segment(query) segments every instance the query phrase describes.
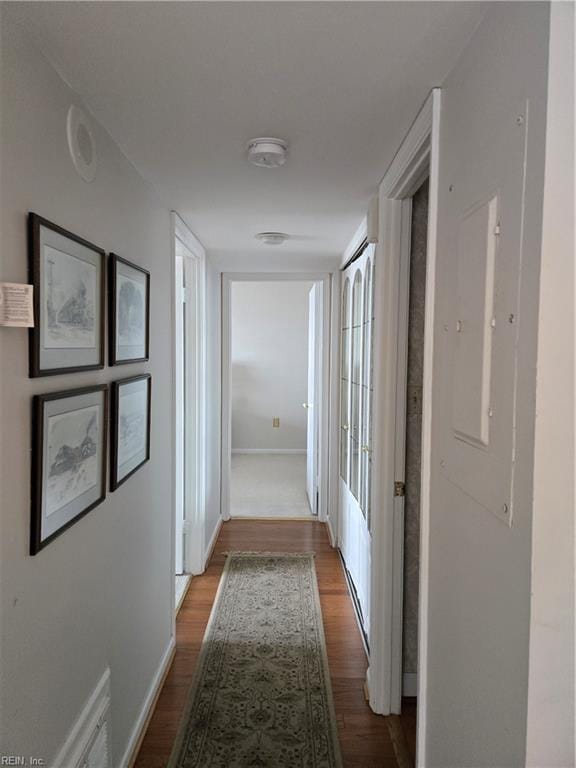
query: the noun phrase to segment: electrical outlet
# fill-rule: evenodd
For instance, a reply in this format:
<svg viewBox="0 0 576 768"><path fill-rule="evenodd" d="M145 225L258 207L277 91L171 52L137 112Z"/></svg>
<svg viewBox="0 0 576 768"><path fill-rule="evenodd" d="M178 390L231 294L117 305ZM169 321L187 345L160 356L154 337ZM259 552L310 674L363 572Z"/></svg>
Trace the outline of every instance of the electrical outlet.
<svg viewBox="0 0 576 768"><path fill-rule="evenodd" d="M273 429L274 428L279 428L280 426L280 418L278 417L273 417L272 422Z"/></svg>

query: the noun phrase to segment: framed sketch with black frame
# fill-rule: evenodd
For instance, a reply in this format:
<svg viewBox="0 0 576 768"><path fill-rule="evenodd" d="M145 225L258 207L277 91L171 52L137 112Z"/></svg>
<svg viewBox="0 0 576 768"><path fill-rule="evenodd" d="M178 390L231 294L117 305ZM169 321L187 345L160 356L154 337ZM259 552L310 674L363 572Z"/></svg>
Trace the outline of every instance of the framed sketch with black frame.
<svg viewBox="0 0 576 768"><path fill-rule="evenodd" d="M106 384L37 396L33 397L33 434L30 554L34 555L104 500L106 493L106 462L108 407L108 388Z"/></svg>
<svg viewBox="0 0 576 768"><path fill-rule="evenodd" d="M149 373L112 382L112 391L111 466L110 485L112 492L139 469L150 457L151 403L151 377Z"/></svg>
<svg viewBox="0 0 576 768"><path fill-rule="evenodd" d="M147 361L149 357L150 275L148 271L114 254L110 254L109 276L110 286L110 325L109 329L110 339L110 366L129 363Z"/></svg>
<svg viewBox="0 0 576 768"><path fill-rule="evenodd" d="M94 244L31 212L28 219L29 279L34 287L34 304L35 326L29 331L29 376L36 377L104 368L105 340L105 252Z"/></svg>

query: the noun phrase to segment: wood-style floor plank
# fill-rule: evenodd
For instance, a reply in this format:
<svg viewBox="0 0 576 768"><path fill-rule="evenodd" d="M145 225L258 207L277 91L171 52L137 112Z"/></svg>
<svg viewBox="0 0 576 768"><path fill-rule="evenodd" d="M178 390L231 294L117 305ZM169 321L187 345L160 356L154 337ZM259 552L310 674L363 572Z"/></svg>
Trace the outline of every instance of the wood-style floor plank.
<svg viewBox="0 0 576 768"><path fill-rule="evenodd" d="M365 700L364 690L367 662L338 554L330 545L325 526L315 521L232 520L223 525L206 573L193 579L177 618L176 627L176 652L134 765L138 768L165 768L189 693L197 658L225 561L225 553L232 551L315 552L315 559L339 736L343 760L345 768L398 768L393 745L385 718L374 715Z"/></svg>

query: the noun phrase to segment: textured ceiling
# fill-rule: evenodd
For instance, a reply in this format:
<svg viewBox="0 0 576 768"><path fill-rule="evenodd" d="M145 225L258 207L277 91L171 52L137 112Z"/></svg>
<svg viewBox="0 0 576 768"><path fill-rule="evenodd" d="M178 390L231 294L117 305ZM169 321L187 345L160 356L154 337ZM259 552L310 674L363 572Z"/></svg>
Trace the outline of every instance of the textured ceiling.
<svg viewBox="0 0 576 768"><path fill-rule="evenodd" d="M280 249L283 257L308 255L332 257L341 253L357 227L401 139L432 87L442 83L482 16L483 3L389 2L41 2L11 4L14 13L146 179L159 190L168 204L178 210L211 252L239 256L266 248L253 239L258 231L280 230L295 236ZM251 167L243 157L247 139L261 135L281 136L290 142L290 160L284 168L271 170Z"/></svg>

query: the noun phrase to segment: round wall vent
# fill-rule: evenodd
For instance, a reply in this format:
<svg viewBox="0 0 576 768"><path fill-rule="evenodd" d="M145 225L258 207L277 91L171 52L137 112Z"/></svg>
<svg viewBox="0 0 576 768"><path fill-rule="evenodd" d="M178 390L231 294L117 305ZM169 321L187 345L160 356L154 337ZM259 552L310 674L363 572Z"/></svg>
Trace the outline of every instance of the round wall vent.
<svg viewBox="0 0 576 768"><path fill-rule="evenodd" d="M97 166L97 156L96 147L89 118L81 108L73 105L68 109L67 122L67 134L69 151L76 170L83 180L91 183L95 178Z"/></svg>
<svg viewBox="0 0 576 768"><path fill-rule="evenodd" d="M276 138L264 137L252 139L248 142L247 151L247 155L250 162L255 165L261 167L271 168L283 166L286 162L288 145L286 141Z"/></svg>
<svg viewBox="0 0 576 768"><path fill-rule="evenodd" d="M287 234L278 232L264 232L258 233L255 237L262 242L267 245L280 245L284 243L289 237Z"/></svg>

